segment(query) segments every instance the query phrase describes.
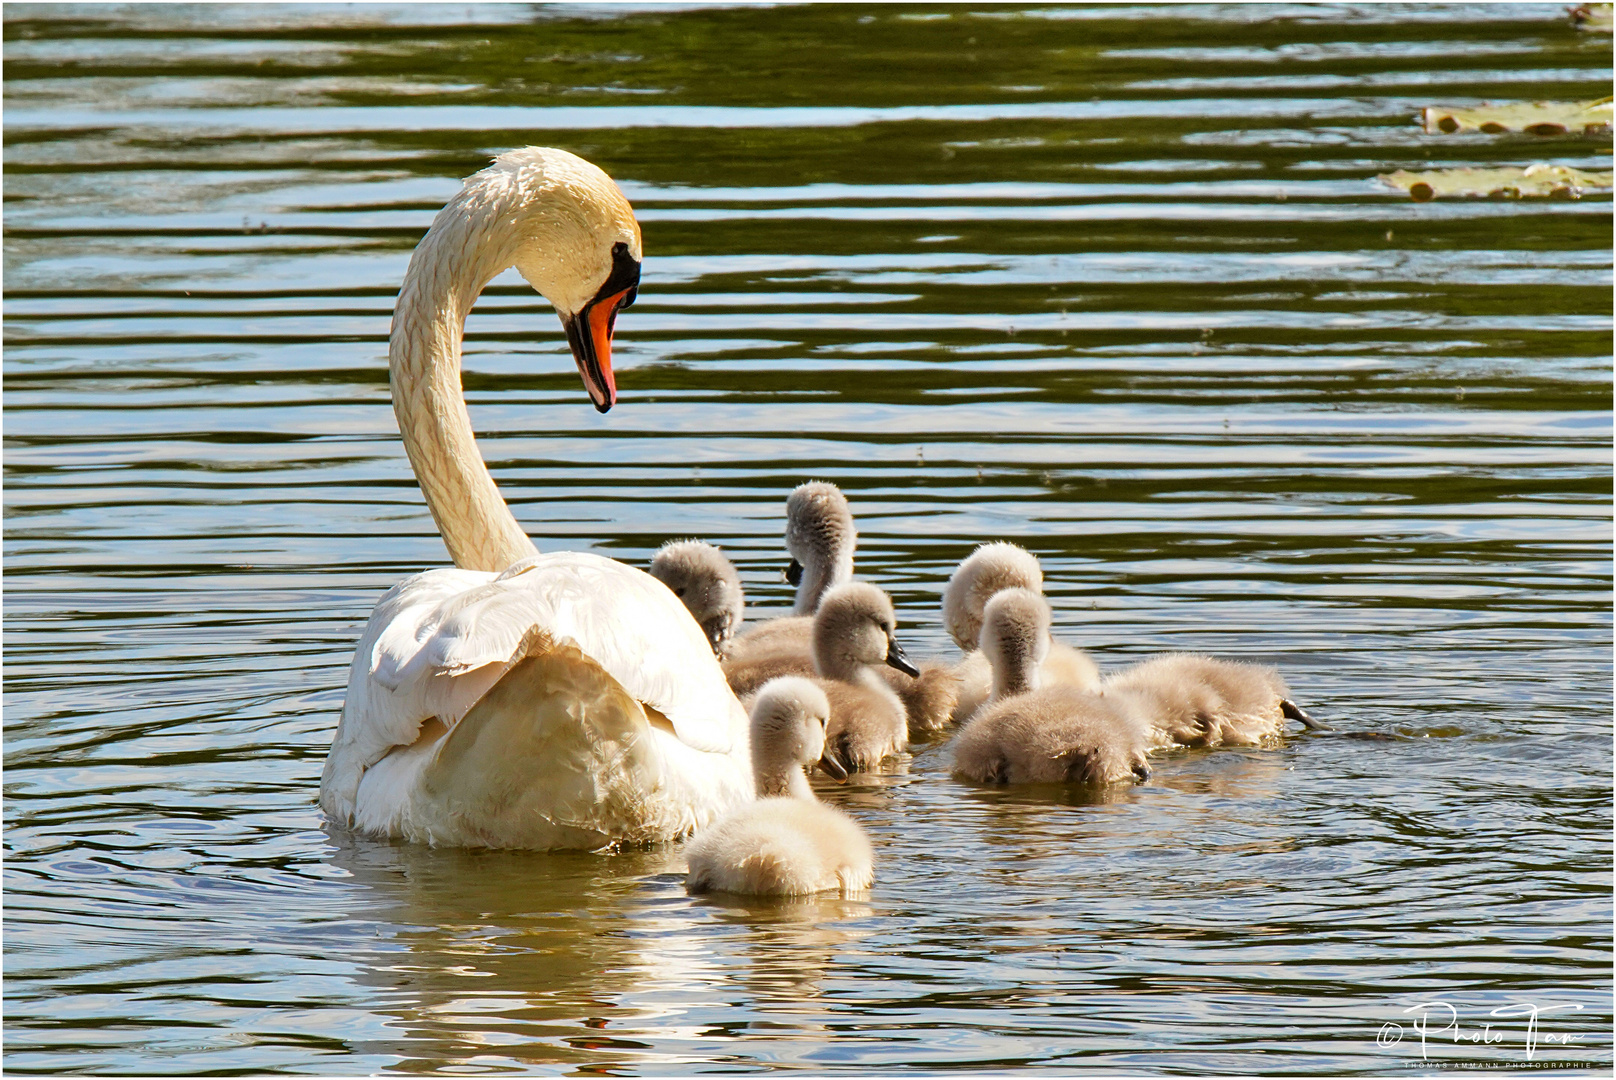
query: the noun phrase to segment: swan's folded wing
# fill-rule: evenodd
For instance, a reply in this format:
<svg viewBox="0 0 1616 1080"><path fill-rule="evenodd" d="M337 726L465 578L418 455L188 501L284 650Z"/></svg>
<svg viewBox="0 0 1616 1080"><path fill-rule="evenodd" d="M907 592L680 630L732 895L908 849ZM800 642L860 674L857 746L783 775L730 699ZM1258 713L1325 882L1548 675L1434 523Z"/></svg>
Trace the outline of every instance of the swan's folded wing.
<svg viewBox="0 0 1616 1080"><path fill-rule="evenodd" d="M459 570L428 571L395 588L378 606L359 651L369 658L365 724L388 741L382 749L414 741L421 720L434 715L452 727L532 644L534 632L551 641L570 638L638 700L667 716L680 740L698 751L728 753L737 727L745 722L699 626L666 587L640 570L595 555L560 553L527 560L498 576Z"/></svg>
<svg viewBox="0 0 1616 1080"><path fill-rule="evenodd" d="M656 709L670 720L680 741L700 752L730 753L747 717L730 691L705 635L686 609L663 584L642 571L610 559L583 553L540 555L521 573L502 575L501 587L529 596L531 607L506 608L503 604L484 606L477 616L477 622L523 622L516 612L524 608L539 617L536 623L557 639L570 637L637 700ZM497 634L461 634L462 638L507 637L512 630L504 626ZM445 653L445 658L465 659L462 653Z"/></svg>
<svg viewBox="0 0 1616 1080"><path fill-rule="evenodd" d="M446 604L486 586L495 575L451 568L430 570L406 579L385 594L372 613L355 650L341 722L323 773L321 804L336 820L349 821L357 788L364 771L395 747L414 743L425 720L438 714L445 691L468 700L461 713L487 688L453 687L454 680L436 681L410 670L410 665L440 629Z"/></svg>

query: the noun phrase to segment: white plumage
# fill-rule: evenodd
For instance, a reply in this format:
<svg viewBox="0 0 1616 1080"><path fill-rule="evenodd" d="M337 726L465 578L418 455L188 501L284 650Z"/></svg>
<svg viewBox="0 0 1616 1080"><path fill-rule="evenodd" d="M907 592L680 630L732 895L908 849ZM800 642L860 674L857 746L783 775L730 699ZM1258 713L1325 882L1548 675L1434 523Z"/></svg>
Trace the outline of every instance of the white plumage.
<svg viewBox="0 0 1616 1080"><path fill-rule="evenodd" d="M588 553L537 554L496 489L475 445L459 381L461 324L474 298L493 276L513 264L556 306L598 409L609 408L615 394L609 363L612 314L631 300L638 279L639 229L620 191L599 169L564 151L529 148L504 155L468 183L438 216L412 258L395 312L390 351L395 409L412 465L457 568L429 570L394 586L376 607L356 648L343 714L322 778L321 804L331 822L370 834L438 844L538 848L579 848L679 838L754 795L746 717L726 683L702 631L666 587L638 569Z"/></svg>

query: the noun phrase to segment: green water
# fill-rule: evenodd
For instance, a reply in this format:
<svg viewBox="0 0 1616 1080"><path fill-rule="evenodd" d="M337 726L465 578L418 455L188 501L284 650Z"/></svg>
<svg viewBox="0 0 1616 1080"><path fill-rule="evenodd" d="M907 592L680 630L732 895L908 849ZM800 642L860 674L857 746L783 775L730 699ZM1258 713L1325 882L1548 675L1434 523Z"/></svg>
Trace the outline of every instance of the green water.
<svg viewBox="0 0 1616 1080"><path fill-rule="evenodd" d="M1450 1002L1466 1037L1491 1022L1502 1043L1428 1041L1433 1065L1611 1067L1611 198L1412 202L1372 178L1398 168L1554 162L1608 170L1610 137L1426 136L1413 119L1422 105L1599 97L1611 89L1611 38L1574 31L1559 5L1079 7L7 7L5 22L5 1069L25 1073L970 1071L1008 1068L1129 1073L1419 1073L1413 1005ZM497 279L469 321L465 382L484 455L542 550L590 549L642 565L665 538L705 536L736 559L756 616L781 611L784 495L809 477L839 482L859 519L859 573L892 592L911 655L950 656L937 605L947 573L979 541L1010 538L1041 556L1059 634L1109 666L1171 647L1277 663L1304 705L1342 730L1389 738L1293 737L1280 749L1161 754L1150 783L1114 793L991 791L952 781L944 742L919 746L905 765L823 792L872 834L878 882L867 900L741 905L687 899L680 850L566 856L440 851L328 835L314 803L356 636L382 591L446 557L398 445L384 368L390 306L412 246L459 181L504 148L562 145L609 170L636 206L648 251L639 303L617 323L618 408L591 410L553 314L513 273ZM1523 1021L1488 1014L1523 1001L1547 1013L1529 1062Z"/></svg>

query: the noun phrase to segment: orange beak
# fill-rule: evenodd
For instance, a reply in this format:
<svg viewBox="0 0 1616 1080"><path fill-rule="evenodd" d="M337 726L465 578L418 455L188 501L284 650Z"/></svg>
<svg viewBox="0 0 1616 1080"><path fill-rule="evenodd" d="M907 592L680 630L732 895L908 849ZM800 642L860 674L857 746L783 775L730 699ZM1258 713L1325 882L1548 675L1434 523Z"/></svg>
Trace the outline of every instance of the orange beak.
<svg viewBox="0 0 1616 1080"><path fill-rule="evenodd" d="M585 386L597 410L604 413L615 403L617 394L611 362L611 340L616 314L630 288L593 299L572 321L564 321L570 346Z"/></svg>

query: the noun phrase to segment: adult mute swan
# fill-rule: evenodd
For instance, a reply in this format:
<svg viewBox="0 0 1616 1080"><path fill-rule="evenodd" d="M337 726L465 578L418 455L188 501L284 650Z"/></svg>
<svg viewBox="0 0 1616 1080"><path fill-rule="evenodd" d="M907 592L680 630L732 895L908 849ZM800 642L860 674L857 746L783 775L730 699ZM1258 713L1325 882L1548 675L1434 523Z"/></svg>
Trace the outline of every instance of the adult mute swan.
<svg viewBox="0 0 1616 1080"><path fill-rule="evenodd" d="M411 258L394 312L389 352L394 407L410 461L455 567L425 571L396 585L379 602L358 642L338 729L322 777L320 804L331 822L363 833L452 846L594 849L615 842L670 841L754 797L746 714L733 696L700 628L666 587L638 569L585 553L539 554L503 500L477 449L460 385L461 340L465 318L486 283L511 265L556 308L588 393L601 413L616 401L609 349L615 314L634 300L640 274L641 234L626 198L603 171L567 151L529 147L502 155L468 181L440 212Z"/></svg>

